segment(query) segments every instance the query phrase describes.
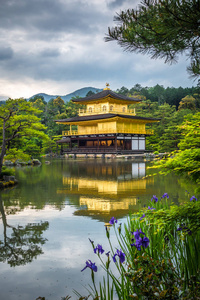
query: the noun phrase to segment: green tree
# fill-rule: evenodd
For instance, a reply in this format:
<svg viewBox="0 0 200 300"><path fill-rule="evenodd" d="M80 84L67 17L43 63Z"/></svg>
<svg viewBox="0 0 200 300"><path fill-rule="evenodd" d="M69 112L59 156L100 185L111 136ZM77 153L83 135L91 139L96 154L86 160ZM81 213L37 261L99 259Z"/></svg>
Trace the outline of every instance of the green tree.
<svg viewBox="0 0 200 300"><path fill-rule="evenodd" d="M179 146L180 151L172 156L174 157L170 157L166 160L163 160L158 164L166 170L173 170L178 173L185 174L194 180L200 185L200 126L200 111L194 115L190 114L185 117L185 121L178 127L180 128L182 137L180 141Z"/></svg>
<svg viewBox="0 0 200 300"><path fill-rule="evenodd" d="M53 100L53 104L56 109L57 107L58 113L62 114L60 113L64 112L65 106L64 108L65 103L63 99L61 97L57 97L57 98Z"/></svg>
<svg viewBox="0 0 200 300"><path fill-rule="evenodd" d="M44 99L44 97L40 95L36 95L29 99L30 100L28 101L33 103L38 100L42 100L40 101L44 102L42 103L46 105L47 103Z"/></svg>
<svg viewBox="0 0 200 300"><path fill-rule="evenodd" d="M183 98L181 100L179 104L178 110L185 109L189 108L188 109L194 110L196 109L195 98L190 95L188 95Z"/></svg>
<svg viewBox="0 0 200 300"><path fill-rule="evenodd" d="M129 9L121 12L115 16L114 20L117 24L117 26L113 28L108 28L108 34L105 40L108 41L116 40L121 47L125 48L125 50L144 54L148 54L153 58L164 58L166 62L172 62L177 61L177 57L185 51L191 62L188 71L192 76L197 77L200 75L200 61L199 57L200 51L199 47L200 29L199 25L200 15L200 2L196 0L143 0L137 9Z"/></svg>
<svg viewBox="0 0 200 300"><path fill-rule="evenodd" d="M149 92L150 98L153 102L154 101L158 102L159 105L164 104L164 96L165 88L162 86L157 84L157 85L151 88L149 88Z"/></svg>
<svg viewBox="0 0 200 300"><path fill-rule="evenodd" d="M41 100L43 99L38 98L38 100L37 98L35 102L32 102L34 107L42 111L44 110L46 104Z"/></svg>
<svg viewBox="0 0 200 300"><path fill-rule="evenodd" d="M86 106L78 104L73 102L73 101L71 100L76 99L81 97L72 97L69 102L67 102L65 107L66 109L67 118L78 116L79 109L82 109Z"/></svg>
<svg viewBox="0 0 200 300"><path fill-rule="evenodd" d="M88 94L87 92L86 97L91 96L95 94L94 92L90 90L89 92L88 90Z"/></svg>
<svg viewBox="0 0 200 300"><path fill-rule="evenodd" d="M126 95L128 95L129 91L129 89L123 86L123 88L122 86L119 90L118 88L116 92L119 94Z"/></svg>
<svg viewBox="0 0 200 300"><path fill-rule="evenodd" d="M172 106L165 102L163 105L158 105L158 102L152 102L149 100L145 100L147 101L143 101L136 106L136 112L138 116L150 117L154 117L160 119L160 122L147 125L150 128L154 130L154 134L146 138L146 148L147 150L163 152L169 152L178 149L178 144L180 141L181 135L180 131L177 126L183 122L185 114L186 115L192 112L187 108L177 112L175 106Z"/></svg>
<svg viewBox="0 0 200 300"><path fill-rule="evenodd" d="M18 99L14 100L10 99L6 101L6 104L0 107L0 139L1 147L0 145L1 150L0 155L0 175L3 163L3 160L7 150L11 147L12 142L16 140L26 136L31 137L39 137L42 139L46 139L48 138L44 132L45 126L40 123L40 119L36 116L40 111L33 107L32 103L27 101L23 99Z"/></svg>

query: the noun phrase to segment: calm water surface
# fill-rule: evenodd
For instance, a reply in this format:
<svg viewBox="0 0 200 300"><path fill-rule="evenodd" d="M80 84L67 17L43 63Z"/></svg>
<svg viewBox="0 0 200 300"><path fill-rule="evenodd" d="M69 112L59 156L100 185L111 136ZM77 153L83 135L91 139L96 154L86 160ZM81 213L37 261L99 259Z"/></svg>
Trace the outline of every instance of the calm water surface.
<svg viewBox="0 0 200 300"><path fill-rule="evenodd" d="M34 300L41 295L49 300L55 300L71 294L72 299L77 299L72 290L77 290L83 295L87 295L85 288L90 281L90 270L80 271L85 265L85 261L90 259L99 265L98 260L93 253L91 245L87 238L103 245L105 249L109 250L105 234L105 225L113 215L124 223L130 210L135 211L144 206L147 200L151 199L153 194L160 198L166 191L170 196L170 202L180 203L187 200L189 196L186 190L193 194L194 186L185 182L180 178L172 174L164 176L158 174L154 176L155 170L148 169L148 164L144 162L131 161L93 160L63 160L55 159L46 164L44 160L40 167L32 167L16 168L16 177L20 183L14 188L0 192L0 211L1 215L0 234L0 300ZM100 267L95 277L99 280L103 274ZM111 236L115 244L114 236L111 228Z"/></svg>

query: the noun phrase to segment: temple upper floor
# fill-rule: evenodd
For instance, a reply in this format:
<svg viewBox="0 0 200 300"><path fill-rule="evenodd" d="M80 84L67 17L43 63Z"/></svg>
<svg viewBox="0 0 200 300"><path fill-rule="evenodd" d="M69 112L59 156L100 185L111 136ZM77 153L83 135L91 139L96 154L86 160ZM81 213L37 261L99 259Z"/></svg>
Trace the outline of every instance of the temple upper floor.
<svg viewBox="0 0 200 300"><path fill-rule="evenodd" d="M135 104L141 102L141 99L130 97L123 95L118 94L109 89L109 84L106 84L107 87L102 91L96 94L91 95L84 98L79 98L71 100L77 104L81 104L85 106L85 108L83 109L79 109L79 116L95 115L100 114L111 114L109 113L116 114L121 114L134 116L136 115L134 107L133 109L129 109L128 105L133 104Z"/></svg>
<svg viewBox="0 0 200 300"><path fill-rule="evenodd" d="M79 116L87 116L87 115L112 113L117 114L136 115L135 110L135 108L131 109L129 109L127 104L121 103L122 104L116 103L112 102L114 101L108 101L111 99L107 99L107 101L99 103L93 103L87 104L85 109L79 109Z"/></svg>

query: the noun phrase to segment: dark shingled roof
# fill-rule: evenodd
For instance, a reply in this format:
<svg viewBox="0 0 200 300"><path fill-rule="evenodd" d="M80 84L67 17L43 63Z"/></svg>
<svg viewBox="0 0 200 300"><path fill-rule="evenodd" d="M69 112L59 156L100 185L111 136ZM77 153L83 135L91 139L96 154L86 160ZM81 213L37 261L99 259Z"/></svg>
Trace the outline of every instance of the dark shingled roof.
<svg viewBox="0 0 200 300"><path fill-rule="evenodd" d="M94 94L90 96L84 98L80 98L74 99L71 101L78 103L93 101L99 100L100 99L105 98L109 96L116 99L132 102L139 102L142 100L140 99L135 98L124 96L126 95L121 95L116 93L109 89L108 90L104 90L96 94Z"/></svg>
<svg viewBox="0 0 200 300"><path fill-rule="evenodd" d="M92 115L86 116L77 116L72 118L57 120L54 121L57 122L61 122L59 123L66 122L73 122L90 121L94 120L107 119L117 117L119 117L129 119L141 120L152 121L160 121L160 119L156 118L148 118L137 116L124 115L120 114L114 114L109 113L105 114Z"/></svg>
<svg viewBox="0 0 200 300"><path fill-rule="evenodd" d="M56 143L70 143L71 139L68 137L64 137L60 140L56 141Z"/></svg>

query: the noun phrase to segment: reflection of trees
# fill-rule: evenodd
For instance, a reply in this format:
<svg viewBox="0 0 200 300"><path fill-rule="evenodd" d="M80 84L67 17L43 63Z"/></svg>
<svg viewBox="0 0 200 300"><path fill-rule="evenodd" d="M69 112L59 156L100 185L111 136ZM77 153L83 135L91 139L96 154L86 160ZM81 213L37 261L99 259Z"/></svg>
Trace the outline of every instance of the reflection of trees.
<svg viewBox="0 0 200 300"><path fill-rule="evenodd" d="M16 204L20 209L24 209L25 207L30 206L37 209L42 209L48 204L54 205L54 209L62 210L64 206L64 202L66 197L62 195L57 195L57 188L62 186L62 168L63 161L59 160L52 160L50 164L46 165L42 159L42 165L38 167L34 166L20 168L16 168L16 177L19 181L19 183L13 190L9 190L9 193L3 192L2 196L7 210L7 203L9 203L9 199L11 199L11 206L14 202L18 202ZM20 199L20 201L17 200Z"/></svg>
<svg viewBox="0 0 200 300"><path fill-rule="evenodd" d="M35 258L36 259L38 255L43 254L41 246L45 243L46 239L42 237L43 232L48 229L49 224L48 222L32 223L28 223L27 225L23 226L18 225L17 227L12 226L7 223L6 215L2 199L0 199L0 209L3 225L3 241L0 241L0 261L6 262L12 267L22 265L29 263Z"/></svg>

